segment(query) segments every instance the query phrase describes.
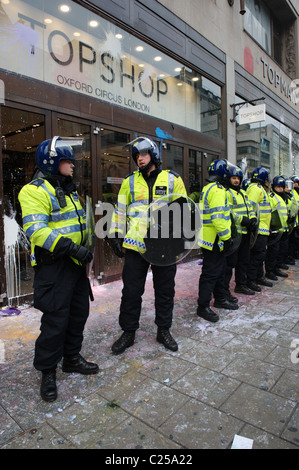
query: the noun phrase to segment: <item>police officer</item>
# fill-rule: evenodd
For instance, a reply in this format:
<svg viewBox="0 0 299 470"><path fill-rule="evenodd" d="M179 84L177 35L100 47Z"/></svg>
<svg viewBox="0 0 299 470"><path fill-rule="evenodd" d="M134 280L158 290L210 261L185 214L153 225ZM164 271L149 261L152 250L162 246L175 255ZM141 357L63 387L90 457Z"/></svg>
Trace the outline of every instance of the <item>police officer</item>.
<svg viewBox="0 0 299 470"><path fill-rule="evenodd" d="M195 204L199 203L201 191L201 189L199 181L192 181L191 185L190 186L190 193L189 197Z"/></svg>
<svg viewBox="0 0 299 470"><path fill-rule="evenodd" d="M142 299L147 274L150 264L138 251L138 245L141 241L138 237L139 230L144 221L140 214L147 214L147 210L152 201L160 198L165 195L180 194L187 196L184 184L180 176L171 170L161 170L160 166L161 162L158 146L151 139L141 136L130 142L132 158L139 168L124 179L118 195L118 200L113 215L109 241L116 255L125 258L122 276L123 280L123 288L120 308L119 323L123 331L122 335L115 342L112 346L112 352L117 355L134 344L136 331L139 327ZM170 333L172 323L175 287L176 263L165 266L151 264L155 295L155 322L158 328L156 340L174 352L178 349L178 345ZM130 228L126 229L126 219ZM126 249L124 254L122 248Z"/></svg>
<svg viewBox="0 0 299 470"><path fill-rule="evenodd" d="M42 311L40 334L35 343L34 367L42 373L40 393L44 401L54 401L57 397L56 374L56 366L63 356L62 371L67 372L76 372L84 374L93 374L99 371L98 365L86 361L80 354L83 338L83 330L89 314L89 304L90 286L85 267L92 259L92 253L84 246L86 235L86 215L81 205L73 178L75 159L73 147L61 137L56 136L39 144L36 152L37 178L24 186L19 193L19 200L21 205L24 229L31 243L31 263L35 270L34 289L34 307Z"/></svg>
<svg viewBox="0 0 299 470"><path fill-rule="evenodd" d="M280 230L282 233L286 234L288 230L288 223L287 225L288 215L286 197L284 192L285 184L285 179L280 176L273 177L272 186L272 190L269 197L272 214L277 210L278 217L276 230ZM277 276L288 277L288 275L280 270L280 262L279 255L280 257L281 238L276 235L270 235L268 238L268 243L265 263L266 277L271 280L278 280Z"/></svg>
<svg viewBox="0 0 299 470"><path fill-rule="evenodd" d="M256 215L248 199L245 191L241 189L241 185L243 178L243 173L241 169L235 165L229 164L228 166L227 185L227 193L228 201L234 214L238 216L242 229L241 241L239 246L227 259L227 265L225 279L225 284L228 294L227 298L231 301L235 301L229 290L229 284L232 276L232 272L235 267L235 292L247 295L254 295L255 292L247 287L247 273L250 255L250 232L255 231L258 224Z"/></svg>
<svg viewBox="0 0 299 470"><path fill-rule="evenodd" d="M217 322L220 318L210 307L210 301L214 293L214 307L220 308L237 310L239 305L228 300L224 283L226 264L225 253L232 246L231 230L230 208L228 204L226 191L223 185L227 174L227 161L222 159L217 159L212 162L208 169L209 176L207 185L205 185L202 191L200 201L200 212L202 213L203 225L199 237L198 245L202 248L203 260L202 270L199 281L198 304L197 315L211 322Z"/></svg>
<svg viewBox="0 0 299 470"><path fill-rule="evenodd" d="M258 284L271 287L274 286L270 281L266 280L264 270L264 262L266 257L267 243L267 238L270 234L271 208L269 198L268 190L270 182L269 179L269 171L263 167L257 167L252 174L251 182L246 191L249 200L256 212L259 207L259 225L257 238L255 243L250 252L250 261L247 273L247 286L252 290L259 292L262 291Z"/></svg>

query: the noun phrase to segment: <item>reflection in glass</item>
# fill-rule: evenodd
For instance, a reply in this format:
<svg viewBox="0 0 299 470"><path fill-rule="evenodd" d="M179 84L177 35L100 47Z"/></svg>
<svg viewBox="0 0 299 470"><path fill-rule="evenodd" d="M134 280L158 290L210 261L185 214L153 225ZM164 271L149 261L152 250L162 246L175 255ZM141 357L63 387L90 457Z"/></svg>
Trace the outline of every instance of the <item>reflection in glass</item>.
<svg viewBox="0 0 299 470"><path fill-rule="evenodd" d="M7 4L1 3L0 30L4 31L4 39L0 46L0 67L4 69L35 78L75 92L80 93L151 116L211 135L221 137L221 87L182 64L85 8L73 2L69 11L60 11L61 0L54 0L47 2L40 0L14 1Z"/></svg>
<svg viewBox="0 0 299 470"><path fill-rule="evenodd" d="M242 168L245 177L250 177L252 170L259 166L262 166L270 170L271 178L278 175L284 175L291 176L297 172L299 173L298 142L298 135L286 126L268 115L266 115L265 121L249 124L238 125L238 116L237 119L237 164ZM238 102L241 99L237 98Z"/></svg>

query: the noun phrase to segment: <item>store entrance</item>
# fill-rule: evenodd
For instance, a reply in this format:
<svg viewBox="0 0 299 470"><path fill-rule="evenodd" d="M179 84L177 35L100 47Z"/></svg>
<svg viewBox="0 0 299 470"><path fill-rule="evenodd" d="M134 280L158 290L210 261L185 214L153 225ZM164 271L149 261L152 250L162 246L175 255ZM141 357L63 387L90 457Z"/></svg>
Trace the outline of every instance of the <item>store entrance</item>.
<svg viewBox="0 0 299 470"><path fill-rule="evenodd" d="M45 126L46 118L45 114L3 106L1 110L2 134L2 161L3 183L3 198L2 215L4 223L4 273L5 279L1 284L6 286L6 292L9 304L20 302L20 298L32 292L33 276L33 270L30 263L30 245L22 228L22 218L20 205L18 201L18 194L22 187L30 181L35 167L35 151L40 142L45 141Z"/></svg>

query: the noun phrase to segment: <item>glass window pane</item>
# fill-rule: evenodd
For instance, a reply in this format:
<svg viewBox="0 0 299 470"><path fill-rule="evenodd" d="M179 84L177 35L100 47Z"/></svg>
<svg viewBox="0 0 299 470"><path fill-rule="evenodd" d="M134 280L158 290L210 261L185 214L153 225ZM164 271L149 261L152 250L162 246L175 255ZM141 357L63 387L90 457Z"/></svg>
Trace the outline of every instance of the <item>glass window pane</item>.
<svg viewBox="0 0 299 470"><path fill-rule="evenodd" d="M221 126L221 87L179 62L78 4L71 2L68 10L61 10L61 0L52 0L47 2L40 0L15 1L1 4L4 13L0 17L0 27L7 37L0 43L0 68L50 83L59 87L132 110L205 133L222 137ZM165 137L163 122L156 132L159 138ZM168 133L167 138L172 139Z"/></svg>

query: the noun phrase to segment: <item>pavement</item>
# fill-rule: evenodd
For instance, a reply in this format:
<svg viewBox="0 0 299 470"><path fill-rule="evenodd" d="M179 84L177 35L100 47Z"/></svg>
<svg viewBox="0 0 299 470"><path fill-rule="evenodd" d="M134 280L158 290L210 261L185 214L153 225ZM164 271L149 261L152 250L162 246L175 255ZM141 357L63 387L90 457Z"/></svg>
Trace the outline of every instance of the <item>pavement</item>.
<svg viewBox="0 0 299 470"><path fill-rule="evenodd" d="M214 309L221 315L219 322L212 324L198 317L196 311L198 284L201 268L196 258L188 262L178 265L173 326L171 331L179 346L178 352L171 352L156 341L156 327L154 323L154 297L151 272L149 272L143 298L141 322L134 345L118 356L111 355L111 345L121 332L118 323L118 315L122 284L121 280L109 284L93 286L94 298L86 328L82 356L99 364L100 372L93 376L63 373L59 364L57 373L58 399L51 403L44 402L39 396L40 374L32 366L34 343L39 333L40 312L29 305L18 306L20 314L16 316L0 316L1 395L0 400L0 449L101 449L112 450L114 460L126 449L136 456L136 449L146 449L156 455L155 450L180 455L188 449L226 449L248 447L255 449L299 449L299 324L299 261L288 269L289 277L276 280L272 288L262 287L262 292L251 296L237 295L239 299L239 310Z"/></svg>

